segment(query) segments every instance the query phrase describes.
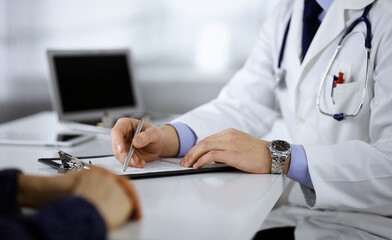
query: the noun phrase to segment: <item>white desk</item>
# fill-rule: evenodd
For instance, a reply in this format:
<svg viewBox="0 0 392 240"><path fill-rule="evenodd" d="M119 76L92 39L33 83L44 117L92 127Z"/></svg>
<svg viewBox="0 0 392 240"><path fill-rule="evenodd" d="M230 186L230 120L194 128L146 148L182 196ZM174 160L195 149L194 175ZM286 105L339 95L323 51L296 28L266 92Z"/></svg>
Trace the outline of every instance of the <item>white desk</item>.
<svg viewBox="0 0 392 240"><path fill-rule="evenodd" d="M129 222L123 227L109 234L111 239L207 239L250 239L258 229L284 190L290 180L285 177L278 175L249 174L241 172L227 172L223 173L210 173L160 178L144 179L133 181L141 198L143 213L143 220L136 222ZM14 167L21 169L24 173L31 174L48 175L57 174L56 170L36 162L39 157L57 157L52 148L44 147L0 145L0 169ZM37 130L51 128L56 130L62 128L56 121L52 113L45 112L18 120L0 125L0 131L12 128ZM106 135L99 135L95 140L73 147L62 149L76 156L103 154L112 154L110 137Z"/></svg>

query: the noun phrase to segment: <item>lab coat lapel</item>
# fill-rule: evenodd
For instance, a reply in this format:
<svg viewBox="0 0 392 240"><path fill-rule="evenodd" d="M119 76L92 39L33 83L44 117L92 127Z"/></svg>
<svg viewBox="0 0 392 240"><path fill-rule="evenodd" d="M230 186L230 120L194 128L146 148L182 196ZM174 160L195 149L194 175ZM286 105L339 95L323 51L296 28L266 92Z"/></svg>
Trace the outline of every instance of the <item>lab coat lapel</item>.
<svg viewBox="0 0 392 240"><path fill-rule="evenodd" d="M302 64L302 68L305 69L307 64L309 64L315 56L319 53L329 44L345 29L344 8L342 7L343 1L341 0L335 0L328 11L317 32L312 41L306 54Z"/></svg>
<svg viewBox="0 0 392 240"><path fill-rule="evenodd" d="M303 61L302 65L302 69L306 69L306 67L317 55L319 53L335 39L345 30L346 26L346 21L349 19L345 19L345 9L355 10L364 8L375 0L335 0L328 11L317 32L311 44Z"/></svg>

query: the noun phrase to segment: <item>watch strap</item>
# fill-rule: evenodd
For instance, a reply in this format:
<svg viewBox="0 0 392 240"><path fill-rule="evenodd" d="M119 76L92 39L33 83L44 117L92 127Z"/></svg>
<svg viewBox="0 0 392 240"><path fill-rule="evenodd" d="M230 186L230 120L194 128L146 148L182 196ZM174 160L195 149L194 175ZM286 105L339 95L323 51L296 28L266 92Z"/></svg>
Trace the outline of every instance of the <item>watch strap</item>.
<svg viewBox="0 0 392 240"><path fill-rule="evenodd" d="M284 168L285 162L287 158L286 156L280 156L274 155L272 152L271 156L272 160L271 173L274 174L282 174L284 172Z"/></svg>

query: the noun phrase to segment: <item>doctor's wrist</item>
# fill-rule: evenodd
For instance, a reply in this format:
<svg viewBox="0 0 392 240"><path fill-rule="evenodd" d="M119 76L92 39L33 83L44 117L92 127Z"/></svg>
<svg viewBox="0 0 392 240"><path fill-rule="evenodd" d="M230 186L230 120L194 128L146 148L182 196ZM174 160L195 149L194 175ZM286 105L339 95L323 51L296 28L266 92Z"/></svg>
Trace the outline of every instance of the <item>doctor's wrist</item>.
<svg viewBox="0 0 392 240"><path fill-rule="evenodd" d="M176 157L180 149L180 143L178 134L175 128L171 125L167 124L160 127L159 127L164 134L163 144L163 148L162 151L159 156L162 157Z"/></svg>
<svg viewBox="0 0 392 240"><path fill-rule="evenodd" d="M288 174L290 168L291 158L291 153L287 158L284 165L284 169L283 174L286 175Z"/></svg>

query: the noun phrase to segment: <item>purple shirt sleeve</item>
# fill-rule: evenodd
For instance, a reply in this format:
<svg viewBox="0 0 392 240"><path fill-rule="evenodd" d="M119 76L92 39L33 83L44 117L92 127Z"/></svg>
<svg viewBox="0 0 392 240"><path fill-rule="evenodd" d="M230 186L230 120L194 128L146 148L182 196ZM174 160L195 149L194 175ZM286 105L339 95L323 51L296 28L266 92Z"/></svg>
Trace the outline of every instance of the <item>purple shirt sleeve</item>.
<svg viewBox="0 0 392 240"><path fill-rule="evenodd" d="M177 156L178 157L182 157L196 144L197 138L196 134L195 134L191 128L184 123L180 122L173 122L175 123L170 123L176 130L179 137L180 145L180 150Z"/></svg>
<svg viewBox="0 0 392 240"><path fill-rule="evenodd" d="M308 168L308 166L306 154L304 149L302 145L296 145L292 144L291 160L290 167L288 172L287 177L311 188L314 189Z"/></svg>

